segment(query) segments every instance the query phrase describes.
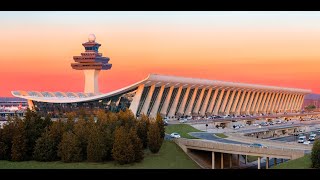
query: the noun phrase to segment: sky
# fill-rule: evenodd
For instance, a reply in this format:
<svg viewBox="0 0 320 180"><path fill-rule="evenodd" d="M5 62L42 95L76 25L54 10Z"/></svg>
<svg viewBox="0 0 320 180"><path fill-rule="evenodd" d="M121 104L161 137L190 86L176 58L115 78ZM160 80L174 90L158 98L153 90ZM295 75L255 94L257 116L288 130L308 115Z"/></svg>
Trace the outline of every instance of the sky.
<svg viewBox="0 0 320 180"><path fill-rule="evenodd" d="M103 55L109 57L113 69L100 72L99 81L99 90L104 93L112 91L129 85L145 78L151 73L237 82L297 88L309 89L316 93L320 93L320 12L314 12L295 11L286 12L206 11L199 12L149 11L144 12L126 11L109 12L99 11L69 11L37 11L5 12L1 11L0 19L0 96L11 96L11 90L59 91L84 92L84 75L82 71L72 69L73 56L77 56L85 50L81 43L88 42L88 35L92 33L96 35L96 42L102 44L99 50Z"/></svg>

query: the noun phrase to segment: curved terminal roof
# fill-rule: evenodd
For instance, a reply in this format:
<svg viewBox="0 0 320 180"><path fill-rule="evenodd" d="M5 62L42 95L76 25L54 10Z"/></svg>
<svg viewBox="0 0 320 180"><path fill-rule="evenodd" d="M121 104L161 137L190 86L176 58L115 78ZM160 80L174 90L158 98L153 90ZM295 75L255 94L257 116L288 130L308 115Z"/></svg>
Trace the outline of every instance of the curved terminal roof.
<svg viewBox="0 0 320 180"><path fill-rule="evenodd" d="M120 94L127 91L131 90L137 87L141 84L152 85L152 84L161 85L175 86L179 85L204 86L222 88L246 89L257 90L269 91L282 92L293 93L308 94L312 92L311 90L302 89L294 88L287 88L283 87L271 86L252 84L233 82L220 81L196 78L181 77L177 76L165 75L154 74L150 74L147 78L128 86L108 93L103 94L99 94L76 92L49 92L27 91L13 91L11 92L13 96L22 98L41 102L62 103L72 103L89 101L96 100L109 97Z"/></svg>

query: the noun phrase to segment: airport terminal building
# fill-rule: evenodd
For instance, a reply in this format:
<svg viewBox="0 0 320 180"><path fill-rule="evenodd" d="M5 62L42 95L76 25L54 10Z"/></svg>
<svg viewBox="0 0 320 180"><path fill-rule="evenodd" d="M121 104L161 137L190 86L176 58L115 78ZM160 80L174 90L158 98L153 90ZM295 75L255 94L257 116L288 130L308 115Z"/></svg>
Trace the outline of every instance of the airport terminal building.
<svg viewBox="0 0 320 180"><path fill-rule="evenodd" d="M72 63L72 67L77 70L83 70L85 74L85 88L84 92L49 92L27 91L12 91L12 94L16 97L27 99L29 108L41 111L53 111L58 108L63 109L67 111L82 107L96 109L104 109L112 111L117 111L128 108L137 116L143 113L153 117L158 113L164 116L173 117L171 116L193 115L201 116L208 115L256 115L261 113L266 114L270 113L297 112L301 110L305 95L311 93L311 90L260 85L220 81L204 79L155 74L151 74L143 80L118 90L103 94L98 91L98 75L101 70L106 70L111 69L112 65L108 63L109 59L97 51L101 44L95 43L95 37L91 35L88 42L82 44L87 51L79 56L73 56L76 63Z"/></svg>

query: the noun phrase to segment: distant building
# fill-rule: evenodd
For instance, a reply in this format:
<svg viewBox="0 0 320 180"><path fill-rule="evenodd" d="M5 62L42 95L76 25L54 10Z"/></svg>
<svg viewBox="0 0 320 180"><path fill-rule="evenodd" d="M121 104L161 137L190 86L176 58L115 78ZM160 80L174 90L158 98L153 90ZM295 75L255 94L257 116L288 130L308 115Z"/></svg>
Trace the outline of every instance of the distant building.
<svg viewBox="0 0 320 180"><path fill-rule="evenodd" d="M98 90L98 72L103 69L110 69L112 64L108 64L109 58L103 57L98 51L99 44L95 42L95 37L91 35L88 42L83 44L87 52L80 54L83 56L75 56L74 59L77 63L73 63L72 68L85 71L85 92L49 92L27 91L12 91L12 94L16 97L27 99L29 108L37 110L50 112L56 109L66 111L70 111L81 107L95 109L104 109L112 111L118 111L122 109L129 108L137 116L144 114L154 117L159 112L162 116L201 115L229 115L262 114L290 112L297 112L301 110L305 95L311 93L310 90L291 88L250 84L219 81L206 79L192 78L165 75L151 74L146 78L136 83L109 93L101 94Z"/></svg>

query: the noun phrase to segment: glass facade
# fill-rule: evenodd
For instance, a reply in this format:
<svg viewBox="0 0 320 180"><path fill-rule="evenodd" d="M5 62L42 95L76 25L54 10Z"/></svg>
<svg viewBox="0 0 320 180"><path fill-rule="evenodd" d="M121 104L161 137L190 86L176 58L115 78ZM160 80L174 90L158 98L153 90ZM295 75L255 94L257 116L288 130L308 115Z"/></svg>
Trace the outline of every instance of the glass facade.
<svg viewBox="0 0 320 180"><path fill-rule="evenodd" d="M83 108L90 111L90 110L103 109L107 111L118 112L121 110L126 110L124 109L129 108L135 94L137 90L137 88L133 89L125 92L111 97L103 98L91 101L82 102L74 103L53 103L41 102L33 101L35 108L35 110L43 114L44 116L47 112L48 113L53 115L53 117L58 117L62 114L78 110L81 108Z"/></svg>

